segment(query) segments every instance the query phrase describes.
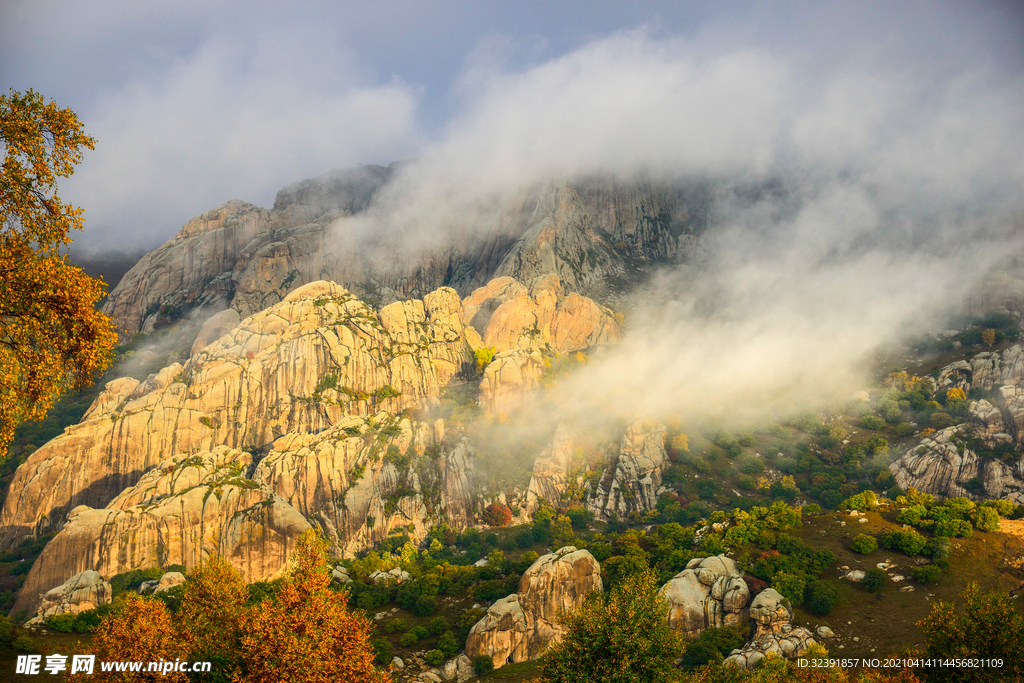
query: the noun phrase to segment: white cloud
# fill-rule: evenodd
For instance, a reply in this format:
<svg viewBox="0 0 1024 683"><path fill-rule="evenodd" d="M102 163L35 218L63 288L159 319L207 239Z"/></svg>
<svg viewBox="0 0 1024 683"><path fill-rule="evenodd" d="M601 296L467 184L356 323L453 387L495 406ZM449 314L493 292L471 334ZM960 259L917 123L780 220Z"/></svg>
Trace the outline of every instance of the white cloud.
<svg viewBox="0 0 1024 683"><path fill-rule="evenodd" d="M258 203L271 203L277 190L297 179L360 163L386 162L409 153L416 136L417 88L399 82L377 85L364 83L351 56L314 31L296 29L250 37L217 35L169 68L129 83L104 97L81 117L87 130L98 142L67 187L68 198L87 206L87 230L92 240L140 239L130 226L138 226L151 243L157 234L162 238L189 218L235 197Z"/></svg>

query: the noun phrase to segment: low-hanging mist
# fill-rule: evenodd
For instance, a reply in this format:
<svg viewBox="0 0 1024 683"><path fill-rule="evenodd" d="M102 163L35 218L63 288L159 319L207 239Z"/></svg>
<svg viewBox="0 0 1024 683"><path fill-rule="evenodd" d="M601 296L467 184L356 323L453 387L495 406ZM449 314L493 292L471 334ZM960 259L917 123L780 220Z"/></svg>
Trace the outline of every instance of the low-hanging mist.
<svg viewBox="0 0 1024 683"><path fill-rule="evenodd" d="M705 54L682 40L657 38L639 30L602 39L564 57L520 72L492 74L445 137L389 184L367 214L335 225L344 235L402 235L401 248L413 254L500 225L504 209L531 188L605 174L628 180L639 175L672 186L700 180L714 188L710 226L700 238L700 258L661 267L624 305L628 323L622 343L602 351L522 418L523 431L535 434L567 419L579 432L635 416L742 423L791 415L846 396L866 383L873 353L910 335L937 329L974 292L986 274L1019 249L1024 171L1024 88L1020 80L976 64L955 73L930 69L925 63L860 62L816 70L794 55L752 50Z"/></svg>

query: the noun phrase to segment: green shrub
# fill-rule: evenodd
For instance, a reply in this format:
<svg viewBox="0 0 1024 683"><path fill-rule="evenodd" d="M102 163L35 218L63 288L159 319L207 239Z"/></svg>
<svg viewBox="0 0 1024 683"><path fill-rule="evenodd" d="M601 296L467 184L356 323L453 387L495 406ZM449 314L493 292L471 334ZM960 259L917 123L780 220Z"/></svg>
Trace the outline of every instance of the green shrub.
<svg viewBox="0 0 1024 683"><path fill-rule="evenodd" d="M460 645L453 632L451 631L447 631L442 634L438 640L438 649L443 653L445 657L450 657L455 655L460 649Z"/></svg>
<svg viewBox="0 0 1024 683"><path fill-rule="evenodd" d="M902 422L896 425L895 429L896 435L902 438L912 435L914 431L914 427L912 427L908 422Z"/></svg>
<svg viewBox="0 0 1024 683"><path fill-rule="evenodd" d="M852 551L862 554L868 554L874 551L879 547L877 541L873 536L866 534L858 534L853 540L850 547Z"/></svg>
<svg viewBox="0 0 1024 683"><path fill-rule="evenodd" d="M46 617L44 623L47 628L54 631L64 633L70 633L74 631L77 619L75 614L66 613Z"/></svg>
<svg viewBox="0 0 1024 683"><path fill-rule="evenodd" d="M373 650L375 663L379 666L387 666L391 661L394 655L392 647L390 643L386 638L380 637L371 638L371 646Z"/></svg>
<svg viewBox="0 0 1024 683"><path fill-rule="evenodd" d="M428 626L429 635L439 635L450 629L450 624L444 617L438 616L431 620Z"/></svg>
<svg viewBox="0 0 1024 683"><path fill-rule="evenodd" d="M760 473L765 470L765 466L762 461L756 458L744 458L740 463L739 468L742 473L750 475Z"/></svg>
<svg viewBox="0 0 1024 683"><path fill-rule="evenodd" d="M868 570L862 583L866 589L873 593L878 591L886 584L888 577L885 571L876 567Z"/></svg>
<svg viewBox="0 0 1024 683"><path fill-rule="evenodd" d="M417 636L411 632L407 632L401 636L399 642L401 646L406 648L410 647L415 644L418 640Z"/></svg>
<svg viewBox="0 0 1024 683"><path fill-rule="evenodd" d="M681 668L685 670L693 670L710 663L722 661L733 649L742 647L746 640L745 635L736 627L725 627L721 628L709 628L701 631L698 639L686 645L682 659Z"/></svg>
<svg viewBox="0 0 1024 683"><path fill-rule="evenodd" d="M941 569L937 565L931 564L913 568L911 572L913 579L919 583L924 584L932 583L937 580L941 573Z"/></svg>
<svg viewBox="0 0 1024 683"><path fill-rule="evenodd" d="M20 633L13 641L11 646L15 651L22 652L32 652L36 651L36 646L33 640L25 633Z"/></svg>
<svg viewBox="0 0 1024 683"><path fill-rule="evenodd" d="M929 426L934 429L939 430L944 429L950 426L955 422L952 416L945 412L934 412L929 419Z"/></svg>
<svg viewBox="0 0 1024 683"><path fill-rule="evenodd" d="M943 537L939 536L928 540L923 550L922 554L937 561L943 561L947 560L950 553L951 543L948 537Z"/></svg>
<svg viewBox="0 0 1024 683"><path fill-rule="evenodd" d="M582 507L575 507L569 509L566 514L570 520L573 529L586 529L593 520L593 513Z"/></svg>
<svg viewBox="0 0 1024 683"><path fill-rule="evenodd" d="M984 506L976 509L974 517L974 525L978 530L987 532L996 531L999 527L1000 522L999 517L999 512L993 507Z"/></svg>
<svg viewBox="0 0 1024 683"><path fill-rule="evenodd" d="M882 418L872 415L866 415L861 420L861 426L866 429L877 430L881 429L885 426L885 422Z"/></svg>
<svg viewBox="0 0 1024 683"><path fill-rule="evenodd" d="M880 542L881 546L887 549L897 551L909 556L915 556L921 554L927 543L927 539L913 529L908 530L889 530L883 533L880 538Z"/></svg>
<svg viewBox="0 0 1024 683"><path fill-rule="evenodd" d="M808 610L817 616L825 616L829 614L838 600L839 595L836 587L830 583L823 581L812 581L805 586L804 595L804 603Z"/></svg>
<svg viewBox="0 0 1024 683"><path fill-rule="evenodd" d="M493 660L491 656L483 654L473 657L472 664L474 672L477 676L484 676L492 672L494 668Z"/></svg>
<svg viewBox="0 0 1024 683"><path fill-rule="evenodd" d="M441 650L435 649L427 652L424 656L424 661L431 666L437 666L443 663L445 657Z"/></svg>
<svg viewBox="0 0 1024 683"><path fill-rule="evenodd" d="M438 603L436 596L421 595L416 600L413 610L414 614L418 616L430 616L436 611Z"/></svg>
<svg viewBox="0 0 1024 683"><path fill-rule="evenodd" d="M389 634L397 632L403 632L406 630L406 626L404 620L400 618L395 618L389 622L385 627L385 632Z"/></svg>
<svg viewBox="0 0 1024 683"><path fill-rule="evenodd" d="M803 602L805 589L807 578L806 574L791 572L780 571L773 576L771 582L771 586L793 604L799 604Z"/></svg>
<svg viewBox="0 0 1024 683"><path fill-rule="evenodd" d="M867 451L871 454L879 455L887 453L889 449L889 445L887 440L881 437L873 437L866 443Z"/></svg>
<svg viewBox="0 0 1024 683"><path fill-rule="evenodd" d="M409 633L413 634L417 639L421 640L429 637L430 635L429 630L422 626L417 626L411 629L410 629Z"/></svg>

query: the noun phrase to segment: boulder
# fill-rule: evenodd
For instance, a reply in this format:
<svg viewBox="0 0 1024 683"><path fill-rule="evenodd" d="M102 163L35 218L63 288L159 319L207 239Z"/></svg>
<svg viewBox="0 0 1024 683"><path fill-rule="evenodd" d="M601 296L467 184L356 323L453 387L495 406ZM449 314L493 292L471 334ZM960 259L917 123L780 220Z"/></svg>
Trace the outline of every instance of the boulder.
<svg viewBox="0 0 1024 683"><path fill-rule="evenodd" d="M805 654L815 642L810 631L805 628L792 626L792 609L787 599L773 589L768 588L757 595L750 604L750 617L756 624L756 631L751 640L742 648L733 650L723 663L723 667L733 667L743 670L753 669L765 656L773 655L790 659L795 659Z"/></svg>
<svg viewBox="0 0 1024 683"><path fill-rule="evenodd" d="M49 590L42 596L36 617L28 623L33 624L41 623L47 617L63 614L77 614L111 602L112 594L111 587L97 571L87 570L76 574L59 585Z"/></svg>
<svg viewBox="0 0 1024 683"><path fill-rule="evenodd" d="M692 560L685 569L665 584L659 591L669 605L668 623L688 638L694 639L705 629L738 624L745 620L750 598L750 591L734 561L722 555Z"/></svg>
<svg viewBox="0 0 1024 683"><path fill-rule="evenodd" d="M139 593L143 595L154 594L168 590L178 585L185 583L186 579L182 573L178 572L167 572L158 579L143 582L140 588Z"/></svg>
<svg viewBox="0 0 1024 683"><path fill-rule="evenodd" d="M491 657L496 668L512 663L538 658L552 643L560 641L564 631L558 621L558 615L580 606L590 592L603 590L599 564L588 551L567 546L537 559L521 578L518 592L497 601L489 608L486 615L473 626L467 639L465 654L470 659L483 654Z"/></svg>

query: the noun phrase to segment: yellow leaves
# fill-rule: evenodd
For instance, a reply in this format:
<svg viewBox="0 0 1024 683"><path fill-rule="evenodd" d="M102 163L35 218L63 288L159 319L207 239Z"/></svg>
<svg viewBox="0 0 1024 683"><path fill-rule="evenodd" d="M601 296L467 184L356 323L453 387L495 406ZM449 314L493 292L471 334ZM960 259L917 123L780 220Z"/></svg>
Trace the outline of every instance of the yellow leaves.
<svg viewBox="0 0 1024 683"><path fill-rule="evenodd" d="M966 401L966 394L963 389L958 387L955 387L947 390L946 395L947 402L952 399L954 399L962 401Z"/></svg>
<svg viewBox="0 0 1024 683"><path fill-rule="evenodd" d="M96 373L107 367L117 337L109 319L94 307L106 292L102 281L88 277L81 269L71 266L58 252L60 246L69 243L69 231L81 228L82 209L63 204L56 194L56 178L70 176L81 157L81 147L93 148L93 140L84 135L73 111L44 103L40 95L31 91L22 95L12 90L10 95L0 95L0 140L4 147L4 160L0 175L0 457L4 456L18 422L43 418L62 391L91 384Z"/></svg>
<svg viewBox="0 0 1024 683"><path fill-rule="evenodd" d="M3 232L15 235L41 251L55 253L60 246L69 243L68 231L82 228L82 210L62 202L56 192L56 178L71 176L82 157L82 148L93 149L95 140L85 134L72 109L60 109L53 101L46 103L41 95L31 90L22 94L12 89L8 95L0 95L0 136L4 149L3 167L0 171L0 225Z"/></svg>
<svg viewBox="0 0 1024 683"><path fill-rule="evenodd" d="M757 488L760 490L770 490L771 486L771 482L767 478L762 476L757 479Z"/></svg>
<svg viewBox="0 0 1024 683"><path fill-rule="evenodd" d="M795 482L794 477L790 475L785 475L780 482L783 489L790 491L796 491L798 487Z"/></svg>
<svg viewBox="0 0 1024 683"><path fill-rule="evenodd" d="M676 450L685 451L689 451L689 436L683 433L680 433L673 437L671 441L671 447Z"/></svg>
<svg viewBox="0 0 1024 683"><path fill-rule="evenodd" d="M990 328L983 330L981 336L982 340L985 345L990 347L994 345L995 341L995 330Z"/></svg>

